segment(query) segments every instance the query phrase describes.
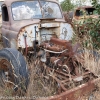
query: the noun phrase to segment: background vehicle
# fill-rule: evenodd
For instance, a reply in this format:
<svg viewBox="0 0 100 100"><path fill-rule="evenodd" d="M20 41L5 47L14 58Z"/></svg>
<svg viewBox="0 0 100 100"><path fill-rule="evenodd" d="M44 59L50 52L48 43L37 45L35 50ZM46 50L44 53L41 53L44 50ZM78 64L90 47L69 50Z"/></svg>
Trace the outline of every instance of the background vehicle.
<svg viewBox="0 0 100 100"><path fill-rule="evenodd" d="M79 7L76 9L75 10L73 16L73 20L71 21L77 24L83 24L84 20L88 19L89 18L93 18L97 19L99 16L95 8L91 6L82 6L84 7Z"/></svg>
<svg viewBox="0 0 100 100"><path fill-rule="evenodd" d="M90 6L80 6L82 7L77 7L74 11L64 12L63 13L66 21L70 23L73 22L75 24L83 24L84 20L89 19L87 18L92 18L97 19L99 16L97 12L94 7Z"/></svg>

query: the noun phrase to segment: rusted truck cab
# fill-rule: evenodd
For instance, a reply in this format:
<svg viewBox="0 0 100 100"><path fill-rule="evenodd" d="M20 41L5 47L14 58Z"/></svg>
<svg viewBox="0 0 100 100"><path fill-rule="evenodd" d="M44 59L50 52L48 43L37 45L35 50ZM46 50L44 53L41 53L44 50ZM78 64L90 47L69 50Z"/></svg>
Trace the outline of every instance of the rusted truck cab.
<svg viewBox="0 0 100 100"><path fill-rule="evenodd" d="M0 0L0 28L1 26L2 20L2 16L1 13L2 15L1 7L2 3L3 5L4 0Z"/></svg>
<svg viewBox="0 0 100 100"><path fill-rule="evenodd" d="M0 41L1 39L1 30L2 20L2 16L1 5L3 4L4 0L0 0Z"/></svg>
<svg viewBox="0 0 100 100"><path fill-rule="evenodd" d="M46 58L43 46L42 45L43 41L44 42L49 44L51 37L54 37L63 40L71 40L73 36L73 30L70 24L66 23L63 17L61 8L56 0L45 0L47 1L41 0L5 0L1 7L2 13L2 39L4 48L1 50L0 51L0 66L1 78L4 82L6 79L7 86L9 86L9 84L12 84L13 88L13 90L18 90L18 87L25 91L29 82L29 77L28 68L26 62L27 61L29 61L31 57L36 58L41 50L42 48L42 54L44 58L42 59L41 57L41 61L46 62ZM21 88L23 88L22 84L23 85L26 87L23 89ZM9 81L7 80L8 78L6 77L9 77ZM5 80L4 78L3 76L5 76ZM51 45L50 43L49 47ZM25 59L26 57L26 61Z"/></svg>
<svg viewBox="0 0 100 100"><path fill-rule="evenodd" d="M2 35L4 47L20 49L19 48L25 49L26 48L33 48L34 42L34 41L38 41L35 43L39 44L44 41L51 40L49 39L53 36L55 36L58 38L67 40L71 40L73 35L73 30L70 24L66 23L63 17L61 9L57 1L48 0L46 1L39 0L41 1L35 0L37 1L29 0L31 1L23 0L5 0L4 4L2 6L2 15L3 19L2 24Z"/></svg>

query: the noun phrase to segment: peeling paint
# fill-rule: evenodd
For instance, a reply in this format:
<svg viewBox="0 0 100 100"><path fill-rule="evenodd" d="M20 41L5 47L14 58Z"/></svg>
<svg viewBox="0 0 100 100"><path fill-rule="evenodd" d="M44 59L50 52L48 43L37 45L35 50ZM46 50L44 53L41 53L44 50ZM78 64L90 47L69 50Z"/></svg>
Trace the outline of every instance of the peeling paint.
<svg viewBox="0 0 100 100"><path fill-rule="evenodd" d="M44 41L51 40L49 39L55 35L56 37L57 35L57 37L62 39L63 40L71 40L73 36L73 30L70 24L64 23L54 23L56 24L52 23L54 24L50 23L45 23L41 24L36 24L27 26L22 29L21 30L18 37L18 47L26 48L25 47L25 46L23 34L26 32L27 36L26 39L28 44L26 45L29 47L33 47L33 41L35 41L35 28L34 28L36 25L36 32L37 30L36 35L36 40L38 40L39 44ZM39 27L40 26L42 27Z"/></svg>

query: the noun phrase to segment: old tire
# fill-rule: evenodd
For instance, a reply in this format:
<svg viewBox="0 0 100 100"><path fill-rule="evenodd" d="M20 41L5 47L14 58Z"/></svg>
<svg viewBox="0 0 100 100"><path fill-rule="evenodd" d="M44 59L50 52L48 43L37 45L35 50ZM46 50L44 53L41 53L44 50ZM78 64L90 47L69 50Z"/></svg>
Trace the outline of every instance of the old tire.
<svg viewBox="0 0 100 100"><path fill-rule="evenodd" d="M4 83L7 82L8 85L8 83L12 84L13 89L17 91L18 89L19 88L26 91L28 83L28 72L26 63L24 59L24 58L20 52L15 49L10 48L6 48L1 50L0 51L0 81L2 80L2 82L0 82L0 83L3 83L3 84L0 84L1 85L5 86L4 85Z"/></svg>

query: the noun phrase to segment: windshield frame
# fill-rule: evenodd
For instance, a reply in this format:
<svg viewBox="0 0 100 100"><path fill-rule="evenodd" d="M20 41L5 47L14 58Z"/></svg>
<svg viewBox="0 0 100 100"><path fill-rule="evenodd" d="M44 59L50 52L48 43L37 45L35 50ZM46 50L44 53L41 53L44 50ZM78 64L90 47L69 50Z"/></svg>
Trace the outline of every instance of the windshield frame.
<svg viewBox="0 0 100 100"><path fill-rule="evenodd" d="M13 16L12 5L13 3L18 2L33 1L32 0L24 0L26 1L20 0L22 1L15 1L11 3L11 12L12 14L11 15L13 20L16 21L28 20L39 19L63 19L63 16L62 11L60 5L56 2L48 0L47 1L43 0L34 0L34 1L38 1L39 4L41 12L42 17L40 18L36 18L24 19L15 20ZM55 17L53 18L47 18L43 17L43 14L41 9L42 5L41 7L41 3L39 3L40 2L42 1L54 3L58 6L61 16L60 18Z"/></svg>

